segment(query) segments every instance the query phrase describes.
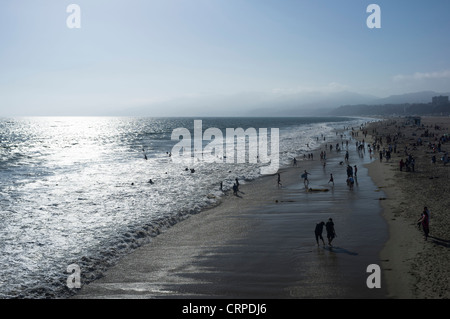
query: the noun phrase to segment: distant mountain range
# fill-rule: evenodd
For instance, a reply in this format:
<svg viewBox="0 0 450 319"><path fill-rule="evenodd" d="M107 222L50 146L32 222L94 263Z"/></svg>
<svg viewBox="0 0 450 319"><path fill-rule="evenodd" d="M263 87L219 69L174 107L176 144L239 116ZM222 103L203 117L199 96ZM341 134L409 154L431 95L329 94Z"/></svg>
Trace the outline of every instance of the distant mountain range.
<svg viewBox="0 0 450 319"><path fill-rule="evenodd" d="M319 92L285 93L267 92L263 93L259 92L243 92L241 93L226 95L215 95L195 97L187 97L154 103L145 106L135 107L123 110L123 114L115 114L115 115L160 116L257 116L265 117L323 115L322 112L329 112L337 107L337 106L350 103L355 104L363 103L376 99L376 96L364 95L348 92L323 93Z"/></svg>
<svg viewBox="0 0 450 319"><path fill-rule="evenodd" d="M338 115L342 116L357 115L363 116L372 115L414 115L437 114L441 114L450 115L450 104L442 105L435 105L431 104L433 97L442 95L445 96L450 96L450 93L439 93L432 91L423 91L399 95L393 95L389 97L380 99L376 99L368 103L355 104L349 105L343 105L333 110L328 114L333 115Z"/></svg>
<svg viewBox="0 0 450 319"><path fill-rule="evenodd" d="M392 95L386 98L382 98L367 102L366 104L376 105L393 104L401 104L408 103L412 104L419 103L430 103L433 97L441 95L450 96L450 92L444 93L439 93L432 91L420 91L422 92L417 92L404 94L400 95Z"/></svg>
<svg viewBox="0 0 450 319"><path fill-rule="evenodd" d="M409 107L408 112L412 110L407 104L424 104L431 103L433 96L446 95L450 97L450 93L440 93L432 91L425 91L391 96L384 98L347 91L325 93L321 92L277 93L246 92L230 95L217 95L181 98L130 108L113 115L140 116L187 116L191 117L200 116L255 116L268 117L291 116L327 116L331 115L344 116L387 114L400 112L405 113Z"/></svg>
<svg viewBox="0 0 450 319"><path fill-rule="evenodd" d="M443 95L450 96L450 92L446 93L440 93L432 91L424 91L390 96L385 98L381 98L369 95L364 95L347 91L325 94L312 93L308 95L302 94L294 94L285 96L282 100L278 100L266 101L266 104L252 110L248 115L257 113L261 116L297 116L340 115L344 116L353 115L384 115L393 113L402 114L412 112L421 112L419 104L427 104L432 102L432 98L436 96ZM447 110L439 108L433 111L440 113Z"/></svg>

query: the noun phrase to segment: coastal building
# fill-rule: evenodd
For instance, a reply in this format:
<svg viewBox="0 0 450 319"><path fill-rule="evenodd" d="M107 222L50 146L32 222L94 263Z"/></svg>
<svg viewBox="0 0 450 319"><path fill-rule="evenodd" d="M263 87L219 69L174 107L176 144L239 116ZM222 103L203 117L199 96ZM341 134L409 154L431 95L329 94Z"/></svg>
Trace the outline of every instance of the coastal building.
<svg viewBox="0 0 450 319"><path fill-rule="evenodd" d="M444 105L449 104L449 97L447 96L436 96L432 98L432 104L435 105Z"/></svg>

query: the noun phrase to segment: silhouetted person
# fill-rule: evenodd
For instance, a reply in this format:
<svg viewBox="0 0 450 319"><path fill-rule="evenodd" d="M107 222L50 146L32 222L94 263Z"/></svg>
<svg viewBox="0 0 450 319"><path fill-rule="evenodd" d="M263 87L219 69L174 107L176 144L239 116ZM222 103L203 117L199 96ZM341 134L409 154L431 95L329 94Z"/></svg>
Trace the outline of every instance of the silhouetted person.
<svg viewBox="0 0 450 319"><path fill-rule="evenodd" d="M317 224L316 225L315 230L315 234L317 245L319 245L319 238L321 239L324 246L325 246L325 243L323 237L322 238L323 226L326 224L323 221Z"/></svg>
<svg viewBox="0 0 450 319"><path fill-rule="evenodd" d="M233 184L233 191L234 195L237 195L238 188L236 184Z"/></svg>
<svg viewBox="0 0 450 319"><path fill-rule="evenodd" d="M333 174L330 174L330 179L328 183L331 183L329 182L333 183L333 187L334 185L334 181Z"/></svg>
<svg viewBox="0 0 450 319"><path fill-rule="evenodd" d="M326 227L328 243L331 247L333 245L331 244L333 240L336 236L335 230L334 228L334 224L331 217L329 219L325 226Z"/></svg>

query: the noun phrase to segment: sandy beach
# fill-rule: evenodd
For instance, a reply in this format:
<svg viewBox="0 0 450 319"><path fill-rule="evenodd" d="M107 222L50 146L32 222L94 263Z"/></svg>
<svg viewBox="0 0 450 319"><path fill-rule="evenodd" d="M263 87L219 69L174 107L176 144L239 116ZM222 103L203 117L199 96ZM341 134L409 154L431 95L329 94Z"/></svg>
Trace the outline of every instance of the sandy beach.
<svg viewBox="0 0 450 319"><path fill-rule="evenodd" d="M353 191L346 184L346 165L343 165L345 150L329 152L325 167L319 156L320 150L315 152L314 160L299 159L298 165L280 170L282 187L277 187L277 175L268 176L241 185L238 197L230 193L223 197L220 205L192 216L177 224L121 260L117 265L109 269L102 278L83 286L75 298L276 298L280 299L299 298L384 298L388 295L383 281L381 289L368 289L366 282L368 275L367 266L371 264L381 264L379 253L388 237L387 226L381 215L380 191L370 178L364 165L372 162L367 153L358 156L354 141L348 134L342 141L338 135L332 145L339 141L346 150L345 140L350 140L348 146L351 164L359 167L357 181ZM314 234L315 224L333 218L337 235L332 247L316 243ZM319 191L307 192L300 176L305 169L311 174L309 187ZM328 183L331 172L334 177L335 185Z"/></svg>
<svg viewBox="0 0 450 319"><path fill-rule="evenodd" d="M386 200L382 201L383 214L389 225L389 239L381 252L382 266L390 298L438 299L450 297L450 234L448 209L450 202L448 195L449 189L449 165L444 165L441 159L449 149L449 141L441 140L441 152L432 149L431 144L438 146L440 138L449 134L450 119L442 117L422 117L420 127L403 119L390 119L368 126L366 142L372 143L375 136L382 137L385 142L380 149L387 148L386 137L397 137L396 151L387 163L385 158L380 163L378 152L375 152L376 161L368 165L370 175L374 181L386 195ZM416 225L425 205L431 211L429 239L425 242L423 231ZM409 154L415 159L414 171L406 171L405 167L400 171L400 159L406 160ZM435 164L431 163L433 154L437 160Z"/></svg>
<svg viewBox="0 0 450 319"><path fill-rule="evenodd" d="M123 259L102 278L84 286L74 298L310 298L444 299L449 297L450 236L449 231L448 165L444 165L441 159L449 142L442 142L440 153L432 149L429 143L437 144L440 137L449 133L450 118L422 118L423 128L403 121L405 119L388 119L370 124L365 128L366 136L360 131L353 140L348 132L350 163L358 166L358 182L353 190L349 190L345 182L344 152L332 152L327 155L326 167L315 151L315 161L299 160L297 167L290 167L280 170L282 187L277 187L276 175L241 185L239 196L227 194L218 206L193 216L169 229L151 242ZM380 149L387 148L386 139L395 136L396 148L389 161L379 159L378 149L369 156L368 149L361 156L356 152L355 141L364 139L366 146L381 136L385 142ZM313 232L316 222L334 218L338 236L333 247L316 245ZM368 289L366 285L366 267L370 264L380 264L382 274L382 289ZM416 224L425 205L431 210L430 233L427 242ZM411 154L415 160L414 172L399 169L399 160ZM327 191L307 192L300 177L305 168L310 174L310 187ZM335 187L327 183L330 173L334 174ZM430 161L433 154L438 158L435 164Z"/></svg>

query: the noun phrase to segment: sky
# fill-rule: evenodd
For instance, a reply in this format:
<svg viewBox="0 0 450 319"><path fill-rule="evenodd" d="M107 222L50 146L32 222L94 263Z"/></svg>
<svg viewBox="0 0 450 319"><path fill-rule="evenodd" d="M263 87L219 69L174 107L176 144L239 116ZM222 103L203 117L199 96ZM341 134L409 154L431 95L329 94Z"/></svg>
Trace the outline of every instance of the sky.
<svg viewBox="0 0 450 319"><path fill-rule="evenodd" d="M156 116L195 114L195 104L206 103L210 113L219 115L245 108L257 107L258 101L274 103L295 97L299 101L312 95L327 96L344 91L379 97L427 90L450 92L450 0L369 0L87 0L2 0L0 4L0 116L29 115L103 115L126 114L130 111L143 110ZM381 8L381 28L367 28L368 6L374 3ZM65 11L71 3L80 7L80 28L69 28L66 21L72 13Z"/></svg>

